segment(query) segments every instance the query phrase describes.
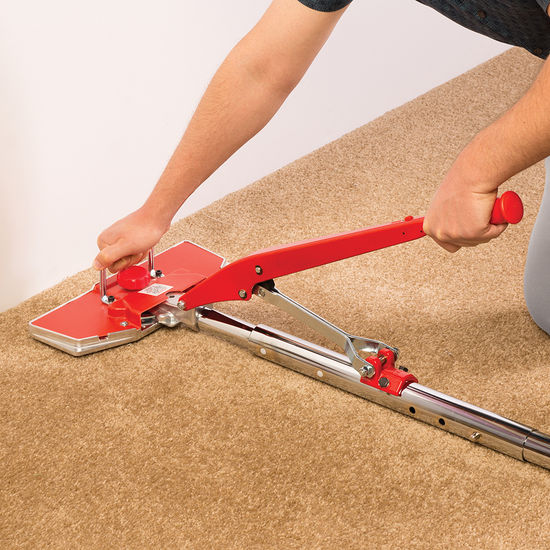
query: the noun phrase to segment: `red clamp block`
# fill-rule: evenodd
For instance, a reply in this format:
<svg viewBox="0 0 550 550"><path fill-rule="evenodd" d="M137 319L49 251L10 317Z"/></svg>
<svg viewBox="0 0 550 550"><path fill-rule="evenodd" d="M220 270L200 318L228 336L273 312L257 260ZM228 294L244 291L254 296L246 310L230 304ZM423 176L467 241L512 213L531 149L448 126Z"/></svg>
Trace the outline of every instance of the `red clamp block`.
<svg viewBox="0 0 550 550"><path fill-rule="evenodd" d="M377 389L393 395L399 396L408 385L413 382L418 382L418 379L413 375L405 371L395 367L395 357L393 352L386 348L382 348L377 357L367 357L365 360L371 364L375 368L375 373L373 377L369 378L362 377L361 382Z"/></svg>

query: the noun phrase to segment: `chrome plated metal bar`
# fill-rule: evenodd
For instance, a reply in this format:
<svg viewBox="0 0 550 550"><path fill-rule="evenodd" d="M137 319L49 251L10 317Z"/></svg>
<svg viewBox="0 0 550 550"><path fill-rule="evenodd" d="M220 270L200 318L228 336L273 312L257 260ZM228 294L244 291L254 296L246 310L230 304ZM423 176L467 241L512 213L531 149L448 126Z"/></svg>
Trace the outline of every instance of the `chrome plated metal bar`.
<svg viewBox="0 0 550 550"><path fill-rule="evenodd" d="M107 295L107 282L106 269L101 269L100 272L99 291L100 295L100 299L103 303L107 305L111 304L115 299L111 296Z"/></svg>
<svg viewBox="0 0 550 550"><path fill-rule="evenodd" d="M398 350L379 341L351 335L290 298L275 288L261 284L256 287L255 292L266 302L279 308L313 329L318 333L340 347L349 359L354 369L362 376L370 378L375 374L375 368L360 355L360 351L377 355L383 347L393 351L396 360L398 356Z"/></svg>
<svg viewBox="0 0 550 550"><path fill-rule="evenodd" d="M550 469L550 436L527 426L416 383L410 384L398 397L362 383L359 375L346 355L335 352L275 329L261 325L255 326L210 308L201 307L196 309L196 329L219 336L250 349L256 355L394 410L518 459Z"/></svg>
<svg viewBox="0 0 550 550"><path fill-rule="evenodd" d="M155 249L151 248L148 253L148 271L151 277L156 277L156 271L154 265L154 250Z"/></svg>
<svg viewBox="0 0 550 550"><path fill-rule="evenodd" d="M103 298L106 294L106 270L101 268L100 273L100 286L99 288L100 292L100 296Z"/></svg>

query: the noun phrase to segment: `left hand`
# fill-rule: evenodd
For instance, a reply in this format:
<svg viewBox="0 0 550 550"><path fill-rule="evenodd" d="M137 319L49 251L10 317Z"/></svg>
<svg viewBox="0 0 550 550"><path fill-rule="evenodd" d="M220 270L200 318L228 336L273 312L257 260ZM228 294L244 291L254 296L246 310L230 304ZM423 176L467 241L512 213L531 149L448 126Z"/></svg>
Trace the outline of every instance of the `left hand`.
<svg viewBox="0 0 550 550"><path fill-rule="evenodd" d="M506 229L507 224L494 225L490 223L492 211L497 194L496 186L489 184L471 183L461 172L456 163L451 169L435 194L424 220L423 231L430 236L436 243L449 252L454 253L464 246L470 247L487 242L499 236Z"/></svg>

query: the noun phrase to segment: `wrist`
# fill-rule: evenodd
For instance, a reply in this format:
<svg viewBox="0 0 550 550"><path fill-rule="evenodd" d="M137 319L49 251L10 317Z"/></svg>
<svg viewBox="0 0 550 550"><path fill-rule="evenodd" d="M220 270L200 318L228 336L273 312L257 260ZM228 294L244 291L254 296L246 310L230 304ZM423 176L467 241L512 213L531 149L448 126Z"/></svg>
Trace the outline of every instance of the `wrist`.
<svg viewBox="0 0 550 550"><path fill-rule="evenodd" d="M156 229L164 234L168 229L175 214L172 209L151 197L138 209L139 214L150 224L156 228Z"/></svg>
<svg viewBox="0 0 550 550"><path fill-rule="evenodd" d="M487 149L483 142L483 138L478 135L467 146L459 155L449 171L448 178L454 181L458 184L465 190L476 193L490 193L495 192L504 181L501 176L498 169L495 169L492 161L486 153Z"/></svg>
<svg viewBox="0 0 550 550"><path fill-rule="evenodd" d="M187 168L183 169L173 165L172 159L165 169L155 187L141 209L160 223L168 228L172 220L175 215L187 199L200 184L201 179Z"/></svg>

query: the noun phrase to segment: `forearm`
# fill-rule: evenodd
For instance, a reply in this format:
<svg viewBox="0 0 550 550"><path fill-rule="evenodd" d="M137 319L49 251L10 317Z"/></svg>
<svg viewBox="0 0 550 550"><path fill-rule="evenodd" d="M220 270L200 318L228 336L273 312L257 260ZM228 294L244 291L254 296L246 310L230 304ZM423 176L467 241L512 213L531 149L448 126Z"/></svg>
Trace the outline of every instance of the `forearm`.
<svg viewBox="0 0 550 550"><path fill-rule="evenodd" d="M346 8L330 13L317 12L307 8L295 0L274 0L259 22L230 53L210 83L184 135L155 188L144 207L147 213L163 224L168 224L181 205L194 190L239 148L264 127L276 112L310 65Z"/></svg>
<svg viewBox="0 0 550 550"><path fill-rule="evenodd" d="M550 65L547 60L532 86L520 100L500 118L478 134L462 152L457 159L453 168L460 171L467 183L484 192L495 190L501 184L514 175L550 155Z"/></svg>
<svg viewBox="0 0 550 550"><path fill-rule="evenodd" d="M167 224L191 193L237 150L266 125L284 101L287 95L286 91L268 82L266 77L253 74L246 64L241 62L238 50L234 50L228 57L216 73L199 104L181 140L161 176L157 184L143 207Z"/></svg>
<svg viewBox="0 0 550 550"><path fill-rule="evenodd" d="M238 45L230 54L216 73L198 106L182 138L145 206L154 215L168 223L190 194L238 149L266 125L284 101L290 90L281 83L270 81L269 73L256 74Z"/></svg>
<svg viewBox="0 0 550 550"><path fill-rule="evenodd" d="M114 272L140 261L167 230L174 215L190 194L241 146L265 126L300 80L323 45L346 8L327 13L313 10L294 0L273 0L261 19L230 53L213 78L175 151L153 191L143 206L105 229L98 237L100 252L94 261L96 269L107 267Z"/></svg>

